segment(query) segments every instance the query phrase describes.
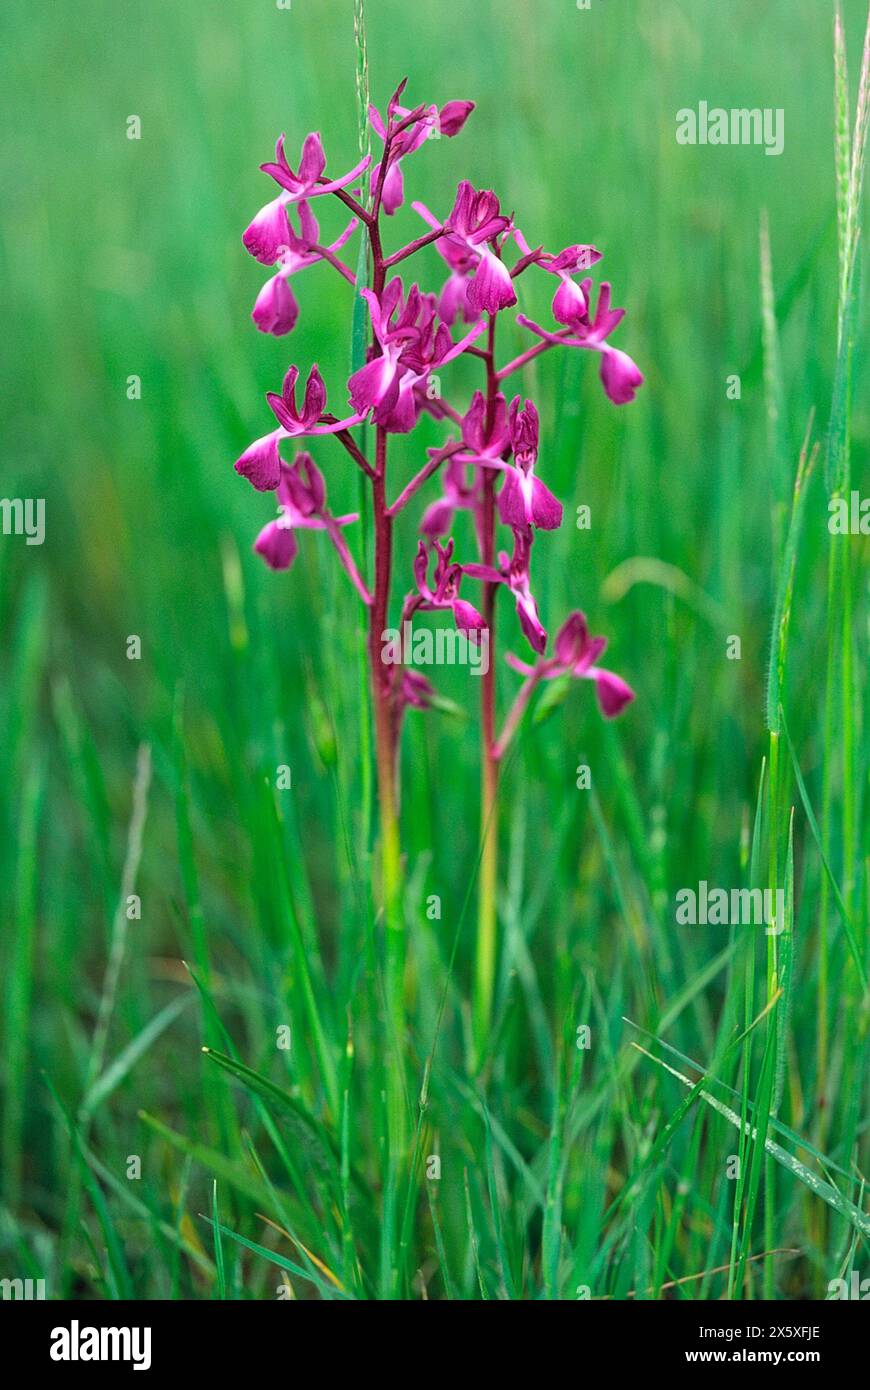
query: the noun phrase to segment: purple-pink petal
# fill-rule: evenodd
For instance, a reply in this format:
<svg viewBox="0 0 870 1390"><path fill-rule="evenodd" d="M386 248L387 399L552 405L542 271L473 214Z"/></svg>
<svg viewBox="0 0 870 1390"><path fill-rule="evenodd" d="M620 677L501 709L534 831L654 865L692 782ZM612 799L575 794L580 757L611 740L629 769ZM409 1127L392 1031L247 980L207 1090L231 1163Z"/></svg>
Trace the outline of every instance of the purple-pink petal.
<svg viewBox="0 0 870 1390"><path fill-rule="evenodd" d="M555 320L569 327L576 327L586 314L588 308L586 299L581 287L568 277L563 277L553 299L552 310Z"/></svg>
<svg viewBox="0 0 870 1390"><path fill-rule="evenodd" d="M308 187L313 186L324 172L326 161L320 135L316 133L311 133L305 139L300 160L298 175L300 181Z"/></svg>
<svg viewBox="0 0 870 1390"><path fill-rule="evenodd" d="M300 417L300 422L305 429L317 423L326 406L326 391L316 363L312 367L307 380L302 411Z"/></svg>
<svg viewBox="0 0 870 1390"><path fill-rule="evenodd" d="M485 629L486 624L481 614L470 603L456 597L451 604L457 628L467 634L471 640L475 640L481 630Z"/></svg>
<svg viewBox="0 0 870 1390"><path fill-rule="evenodd" d="M388 215L393 215L404 202L404 181L400 163L397 159L390 166L384 180L382 191L382 205L384 212ZM376 186L380 165L378 165L372 176L372 183Z"/></svg>
<svg viewBox="0 0 870 1390"><path fill-rule="evenodd" d="M524 470L533 467L537 458L539 439L539 419L537 410L532 400L526 399L524 406L520 407L521 398L518 394L512 401L509 410L509 428L511 444L517 462Z"/></svg>
<svg viewBox="0 0 870 1390"><path fill-rule="evenodd" d="M405 667L402 671L400 692L402 703L417 709L426 709L430 707L435 694L435 690L431 682L420 672Z"/></svg>
<svg viewBox="0 0 870 1390"><path fill-rule="evenodd" d="M243 234L242 239L246 250L260 262L267 265L272 265L277 261L282 250L287 246L290 236L290 230L284 198L279 197L264 206L255 216Z"/></svg>
<svg viewBox="0 0 870 1390"><path fill-rule="evenodd" d="M629 355L619 349L603 346L600 373L601 380L608 398L616 405L628 403L634 400L637 389L643 384L644 377Z"/></svg>
<svg viewBox="0 0 870 1390"><path fill-rule="evenodd" d="M386 410L392 409L398 397L399 385L396 362L392 353L382 355L364 366L351 376L348 383L350 401L356 412L363 413L383 405Z"/></svg>
<svg viewBox="0 0 870 1390"><path fill-rule="evenodd" d="M506 526L519 527L532 525L539 529L554 530L561 526L563 512L561 504L543 483L531 473L525 474L518 468L507 468L505 473L503 485L498 495L498 506L501 519Z"/></svg>
<svg viewBox="0 0 870 1390"><path fill-rule="evenodd" d="M281 464L278 448L279 441L282 436L282 431L278 430L256 440L247 448L234 465L237 473L246 478L258 491L272 491L277 488L281 479Z"/></svg>
<svg viewBox="0 0 870 1390"><path fill-rule="evenodd" d="M418 378L411 373L405 373L398 381L398 388L395 400L389 407L383 402L376 412L376 419L389 432L397 434L409 433L413 430L419 417L420 407L414 388Z"/></svg>
<svg viewBox="0 0 870 1390"><path fill-rule="evenodd" d="M480 262L471 280L468 292L468 303L474 314L480 314L485 310L491 314L516 304L517 300L509 270L488 248L484 246Z"/></svg>
<svg viewBox="0 0 870 1390"><path fill-rule="evenodd" d="M453 137L461 130L476 105L473 101L454 100L441 107L438 119L438 124L441 134L448 137Z"/></svg>
<svg viewBox="0 0 870 1390"><path fill-rule="evenodd" d="M503 485L498 495L498 509L502 524L515 527L530 524L531 520L522 488L522 476L516 468L505 469Z"/></svg>
<svg viewBox="0 0 870 1390"><path fill-rule="evenodd" d="M419 529L421 533L431 539L437 538L449 534L451 529L455 512L455 506L445 497L440 497L428 506L421 519Z"/></svg>
<svg viewBox="0 0 870 1390"><path fill-rule="evenodd" d="M571 668L580 660L586 650L589 638L588 624L584 613L580 610L571 613L557 632L554 643L555 656L562 667Z"/></svg>
<svg viewBox="0 0 870 1390"><path fill-rule="evenodd" d="M599 668L591 667L587 674L595 680L598 699L603 714L608 718L615 718L635 697L635 693L630 686L615 673Z"/></svg>
<svg viewBox="0 0 870 1390"><path fill-rule="evenodd" d="M292 564L299 549L292 528L286 525L282 525L280 520L275 520L268 523L259 533L254 543L254 551L260 555L273 570L287 570Z"/></svg>
<svg viewBox="0 0 870 1390"><path fill-rule="evenodd" d="M284 149L286 135L282 133L276 141L275 156L275 161L262 164L259 169L268 174L295 198L301 195L304 191L304 187L298 177L289 166Z"/></svg>
<svg viewBox="0 0 870 1390"><path fill-rule="evenodd" d="M516 592L516 609L522 631L532 647L538 654L542 654L546 651L547 634L539 618L535 601L531 594L526 592Z"/></svg>
<svg viewBox="0 0 870 1390"><path fill-rule="evenodd" d="M532 476L531 522L536 528L546 530L554 530L560 528L562 521L563 511L561 503L539 479Z"/></svg>
<svg viewBox="0 0 870 1390"><path fill-rule="evenodd" d="M290 333L298 320L299 307L285 277L279 273L265 282L256 299L251 316L256 326L261 332L279 336Z"/></svg>
<svg viewBox="0 0 870 1390"><path fill-rule="evenodd" d="M284 394L280 395L274 392L266 392L266 399L281 427L287 434L294 434L299 432L299 421L294 407L288 401Z"/></svg>
<svg viewBox="0 0 870 1390"><path fill-rule="evenodd" d="M451 327L459 315L467 322L472 322L476 316L468 301L469 278L465 273L453 271L443 286L438 303L438 314L443 323Z"/></svg>

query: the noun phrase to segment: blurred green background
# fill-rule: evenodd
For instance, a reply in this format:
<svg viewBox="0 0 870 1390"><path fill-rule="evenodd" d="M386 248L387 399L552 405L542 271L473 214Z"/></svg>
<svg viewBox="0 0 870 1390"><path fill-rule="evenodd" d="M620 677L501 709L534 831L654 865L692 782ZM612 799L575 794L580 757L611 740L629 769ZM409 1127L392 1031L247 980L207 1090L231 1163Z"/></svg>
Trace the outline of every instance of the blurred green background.
<svg viewBox="0 0 870 1390"><path fill-rule="evenodd" d="M46 498L46 544L0 539L2 713L0 879L6 997L4 1237L9 1265L25 1251L62 1288L101 1294L114 1287L68 1214L65 1184L75 1161L43 1071L71 1111L83 1096L121 875L137 745L149 742L155 766L139 883L143 920L131 923L107 1051L116 1056L188 983L180 957L206 969L242 1059L286 1081L316 1112L322 1100L303 1023L291 1062L274 1055L274 1027L300 1008L275 860L285 852L292 899L321 942L324 1004L339 1048L364 943L355 900L363 774L358 734L356 600L317 535L303 534L295 570L273 575L250 551L272 507L233 473L233 459L271 423L263 397L291 363L321 365L333 410L343 414L350 349L351 292L322 265L294 280L301 320L290 339L258 335L248 316L263 275L239 237L273 187L258 168L284 130L292 163L307 130L321 131L331 173L358 160L352 0L107 2L55 8L5 0L2 22L4 135L0 232L5 308L0 354L4 424L3 495ZM626 317L615 338L647 374L637 402L618 411L604 398L589 354L546 354L522 379L543 415L540 474L565 505L566 524L534 547L535 592L550 631L578 605L639 697L617 726L604 726L585 683L545 722L526 730L505 780L503 941L515 941L500 976L502 1098L491 1102L519 1148L545 1137L553 1095L554 1034L586 985L614 1050L625 1013L650 1026L727 944L720 928L677 933L672 893L687 883L741 883L763 753L765 680L782 528L809 413L824 440L837 344L831 5L822 0L615 0L409 4L368 0L371 97L380 108L403 75L411 102L473 98L478 108L459 139L429 143L405 167L407 204L389 227L392 250L420 231L411 199L446 213L461 177L495 190L534 247L594 241ZM416 1047L429 1047L445 961L477 853L477 684L450 670L435 677L468 719L411 713L405 733L405 827ZM181 1159L140 1126L140 1108L227 1153L239 1149L223 1092L210 1102L192 1006L132 1066L93 1122L93 1150L118 1178L129 1153L149 1153L143 1199L152 1214L179 1199ZM787 710L812 801L820 808L828 504L818 467L811 490L793 605ZM795 992L788 1036L790 1124L815 1133L819 862L799 811ZM676 145L675 113L699 103L785 109L785 152ZM607 1048L594 1064L610 1135L595 1149L596 1197L586 1193L591 1260L598 1208L660 1101L606 1090ZM844 1231L820 1232L790 1189L781 1196L780 1246L813 1228L816 1256L789 1266L778 1291L796 1296L833 1274ZM727 1257L720 1192L705 1189L677 1242L679 1274ZM714 978L699 987L676 1044L703 1061L711 1053L726 986ZM761 217L769 222L781 373L765 392L759 258ZM864 304L858 303L852 431L855 474L864 467L868 433ZM357 482L346 454L328 439L313 448L337 511L357 506ZM137 1296L202 1290L203 1270L166 1276L156 1257L136 1267ZM459 1056L472 948L471 923L460 944L447 1055ZM392 448L391 475L401 484L440 434L428 423ZM866 685L866 547L855 540L857 673ZM275 842L266 779L288 762L294 783ZM415 509L399 531L394 598L411 583ZM547 323L554 282L524 276L522 310ZM137 1250L148 1220L110 1193L123 1242ZM865 13L859 0L843 5L855 90ZM857 1121L840 1116L822 1136L848 1168ZM460 1094L446 1085L437 1117L472 1163L455 1110ZM468 363L444 387L459 401L478 383ZM445 274L431 249L415 264L435 289ZM317 204L325 235L343 226L341 208ZM593 767L593 797L574 788L579 761ZM513 324L501 338L505 359L528 341ZM730 1141L723 1125L708 1163L717 1175ZM425 922L428 893L443 896L443 922ZM506 667L498 673L502 711L517 683ZM832 980L844 950L832 915ZM592 507L591 531L572 526L580 503ZM200 1212L209 1167L193 1164ZM742 638L741 660L725 660L729 634ZM127 660L128 635L142 637L142 660ZM741 375L740 400L725 397L731 373ZM141 117L141 140L127 139L128 116ZM129 376L141 377L141 401L126 397ZM517 633L506 603L500 631Z"/></svg>

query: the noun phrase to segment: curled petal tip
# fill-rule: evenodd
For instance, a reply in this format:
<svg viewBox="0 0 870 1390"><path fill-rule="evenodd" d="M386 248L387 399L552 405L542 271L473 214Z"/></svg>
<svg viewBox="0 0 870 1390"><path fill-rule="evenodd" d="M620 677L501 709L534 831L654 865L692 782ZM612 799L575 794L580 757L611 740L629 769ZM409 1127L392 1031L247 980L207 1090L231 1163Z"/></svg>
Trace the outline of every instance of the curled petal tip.
<svg viewBox="0 0 870 1390"><path fill-rule="evenodd" d="M594 676L599 704L604 716L609 719L617 717L629 703L635 699L635 692L625 681L614 673L597 667L594 671Z"/></svg>
<svg viewBox="0 0 870 1390"><path fill-rule="evenodd" d="M630 357L619 349L606 347L602 350L602 358L600 372L601 380L608 398L616 405L629 403L634 400L636 392L643 383L644 377L640 370Z"/></svg>
<svg viewBox="0 0 870 1390"><path fill-rule="evenodd" d="M270 568L277 570L285 570L290 568L297 554L298 546L292 530L275 520L267 524L259 533L254 543L253 550L262 557Z"/></svg>
<svg viewBox="0 0 870 1390"><path fill-rule="evenodd" d="M236 472L250 481L253 487L259 491L273 491L278 487L281 477L281 462L278 449L280 432L274 432L253 442L234 464Z"/></svg>

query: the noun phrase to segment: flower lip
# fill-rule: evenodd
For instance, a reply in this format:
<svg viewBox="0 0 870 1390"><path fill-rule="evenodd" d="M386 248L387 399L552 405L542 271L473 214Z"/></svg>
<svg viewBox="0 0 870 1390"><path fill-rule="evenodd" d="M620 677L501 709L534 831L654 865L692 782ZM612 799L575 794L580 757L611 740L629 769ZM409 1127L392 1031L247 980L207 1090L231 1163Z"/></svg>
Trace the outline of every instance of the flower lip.
<svg viewBox="0 0 870 1390"><path fill-rule="evenodd" d="M252 320L260 331L278 336L291 332L298 319L299 306L284 276L279 273L267 280L261 288L254 305L251 315Z"/></svg>
<svg viewBox="0 0 870 1390"><path fill-rule="evenodd" d="M507 267L488 245L481 247L481 257L468 289L468 302L471 309L478 313L486 312L493 314L517 304L517 297L513 285L513 280Z"/></svg>
<svg viewBox="0 0 870 1390"><path fill-rule="evenodd" d="M263 264L272 265L277 261L281 248L287 244L291 230L286 209L286 200L280 196L263 207L255 216L243 234L242 241L247 251Z"/></svg>
<svg viewBox="0 0 870 1390"><path fill-rule="evenodd" d="M625 404L634 400L637 391L644 381L643 374L628 354L618 349L605 345L602 350L600 375L606 394L614 404Z"/></svg>
<svg viewBox="0 0 870 1390"><path fill-rule="evenodd" d="M279 441L283 437L279 429L252 442L234 464L236 472L249 480L254 488L259 491L271 491L278 487L281 474L281 462L278 449Z"/></svg>

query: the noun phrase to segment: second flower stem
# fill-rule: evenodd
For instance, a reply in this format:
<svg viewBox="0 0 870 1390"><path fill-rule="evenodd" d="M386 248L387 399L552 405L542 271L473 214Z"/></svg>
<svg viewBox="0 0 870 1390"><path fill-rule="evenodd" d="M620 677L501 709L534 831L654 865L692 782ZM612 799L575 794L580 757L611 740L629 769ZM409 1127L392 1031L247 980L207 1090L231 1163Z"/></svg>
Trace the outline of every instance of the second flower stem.
<svg viewBox="0 0 870 1390"><path fill-rule="evenodd" d="M495 749L495 602L498 584L485 582L483 592L483 619L488 634L489 658L487 670L481 681L481 773L480 856L478 890L478 911L473 1026L475 1061L479 1066L484 1053L491 1020L495 973L497 937L498 819L498 787L499 765ZM482 564L492 566L495 558L495 472L486 468L484 472L479 541ZM495 316L491 315L485 356L487 381L486 406L486 431L488 436L494 425L498 382L495 366Z"/></svg>
<svg viewBox="0 0 870 1390"><path fill-rule="evenodd" d="M404 980L405 948L401 885L401 865L396 778L396 728L389 666L382 660L383 633L387 630L392 558L392 521L386 501L387 431L377 426L375 475L372 481L375 563L374 589L370 615L369 650L372 682L381 838L380 884L385 936L385 989L389 1047L395 1050L395 1065L388 1068L388 1120L391 1149L395 1157L403 1151L405 1132L403 1073L402 1063L405 1028Z"/></svg>

